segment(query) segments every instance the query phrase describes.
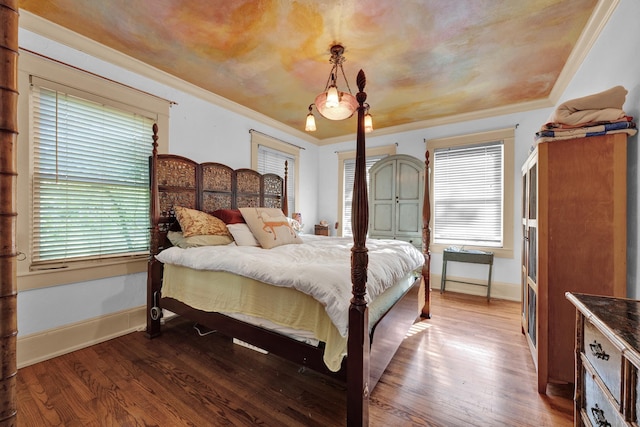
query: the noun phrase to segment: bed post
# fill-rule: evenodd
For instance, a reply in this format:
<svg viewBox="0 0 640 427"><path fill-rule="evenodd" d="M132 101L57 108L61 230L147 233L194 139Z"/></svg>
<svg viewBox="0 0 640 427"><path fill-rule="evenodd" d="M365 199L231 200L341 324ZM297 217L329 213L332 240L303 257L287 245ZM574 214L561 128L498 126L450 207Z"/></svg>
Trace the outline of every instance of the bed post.
<svg viewBox="0 0 640 427"><path fill-rule="evenodd" d="M430 243L430 219L431 215L430 206L430 190L429 186L430 182L429 165L429 152L427 149L425 156L425 179L423 203L423 221L422 240L423 252L425 259L422 270L422 274L424 298L424 304L420 315L425 318L431 318L430 303L430 295L431 291L430 284L430 251L429 247Z"/></svg>
<svg viewBox="0 0 640 427"><path fill-rule="evenodd" d="M284 176L283 185L283 190L282 192L283 196L281 204L283 213L285 217L288 217L288 190L287 192L288 186L288 160L285 160Z"/></svg>
<svg viewBox="0 0 640 427"><path fill-rule="evenodd" d="M18 111L18 58L19 54L18 35L18 0L1 0L0 5L0 46L1 70L0 77L0 290L0 425L5 426L17 425L17 409L18 405L17 382L17 303L18 293L16 271L17 256L16 239L16 228L17 214L16 207Z"/></svg>
<svg viewBox="0 0 640 427"><path fill-rule="evenodd" d="M148 263L147 292L147 323L146 334L148 338L153 338L161 334L160 325L161 312L158 307L160 297L161 273L162 270L160 262L156 260L155 256L158 252L159 240L159 228L160 212L157 173L157 168L158 126L154 122L153 127L153 149L150 161L150 197L151 201L150 206L150 251Z"/></svg>
<svg viewBox="0 0 640 427"><path fill-rule="evenodd" d="M347 426L365 426L369 424L369 362L370 342L368 322L368 310L365 298L366 292L368 257L368 250L365 245L369 219L367 190L364 121L366 94L364 90L366 79L364 72L360 70L357 76L357 84L359 91L356 96L358 102L356 162L352 212L352 225L354 242L351 259L352 298L349 309L349 323L347 369Z"/></svg>

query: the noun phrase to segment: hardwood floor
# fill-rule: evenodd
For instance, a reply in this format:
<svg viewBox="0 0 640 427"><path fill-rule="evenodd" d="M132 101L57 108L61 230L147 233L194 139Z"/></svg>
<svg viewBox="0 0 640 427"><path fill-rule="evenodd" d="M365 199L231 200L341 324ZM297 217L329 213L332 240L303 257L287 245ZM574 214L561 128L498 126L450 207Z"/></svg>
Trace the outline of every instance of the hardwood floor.
<svg viewBox="0 0 640 427"><path fill-rule="evenodd" d="M18 370L18 426L201 426L233 425L294 426L340 426L346 418L344 384L308 370L300 372L298 367L273 355L264 355L237 345L216 334L198 336L191 323L176 318L169 322L160 338L148 341L141 331ZM572 389L559 387L545 395L539 395L536 390L534 366L519 324L519 303L448 293L433 292L433 318L416 324L412 335L408 336L371 395L370 404L370 425L376 426L572 426Z"/></svg>

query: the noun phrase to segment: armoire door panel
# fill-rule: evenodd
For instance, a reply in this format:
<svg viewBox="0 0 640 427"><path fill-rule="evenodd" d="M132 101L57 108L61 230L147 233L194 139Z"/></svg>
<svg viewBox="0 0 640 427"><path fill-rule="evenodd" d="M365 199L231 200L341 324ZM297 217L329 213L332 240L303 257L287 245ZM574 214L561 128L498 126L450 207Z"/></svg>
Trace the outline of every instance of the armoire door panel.
<svg viewBox="0 0 640 427"><path fill-rule="evenodd" d="M412 199L417 201L423 195L420 191L422 187L421 170L416 168L415 164L399 161L398 166L396 192L399 199L404 200Z"/></svg>
<svg viewBox="0 0 640 427"><path fill-rule="evenodd" d="M399 233L421 233L422 226L421 221L421 210L417 208L416 204L412 203L401 203L398 207L398 219L396 229Z"/></svg>
<svg viewBox="0 0 640 427"><path fill-rule="evenodd" d="M395 167L393 164L389 164L377 171L371 178L376 184L374 188L373 196L374 200L379 201L385 200L390 201L394 199L394 183L393 178L395 174Z"/></svg>
<svg viewBox="0 0 640 427"><path fill-rule="evenodd" d="M393 233L393 219L392 210L393 206L390 204L375 204L373 211L373 229L377 232L384 232Z"/></svg>

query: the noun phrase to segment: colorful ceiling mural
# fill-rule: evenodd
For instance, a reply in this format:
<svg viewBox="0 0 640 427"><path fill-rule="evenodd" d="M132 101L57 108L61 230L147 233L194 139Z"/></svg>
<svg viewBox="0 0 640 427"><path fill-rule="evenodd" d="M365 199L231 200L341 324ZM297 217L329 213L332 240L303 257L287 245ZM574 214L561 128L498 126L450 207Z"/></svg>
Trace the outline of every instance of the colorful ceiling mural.
<svg viewBox="0 0 640 427"><path fill-rule="evenodd" d="M474 112L548 98L550 93L599 0L455 0L336 0L20 0L21 8L195 85L269 117L295 129L302 130L309 105L324 88L329 74L329 48L336 43L344 44L346 61L344 66L352 93L357 91L355 77L360 68L366 72L368 100L377 129ZM318 129L314 136L323 139L354 133L355 118L339 122L328 121L316 114Z"/></svg>

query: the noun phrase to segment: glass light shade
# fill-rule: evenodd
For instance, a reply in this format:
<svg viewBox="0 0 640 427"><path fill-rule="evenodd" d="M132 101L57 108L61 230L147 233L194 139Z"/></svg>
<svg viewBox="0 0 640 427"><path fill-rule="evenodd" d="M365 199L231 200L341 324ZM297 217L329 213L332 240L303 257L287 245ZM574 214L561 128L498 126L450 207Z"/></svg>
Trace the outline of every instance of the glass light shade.
<svg viewBox="0 0 640 427"><path fill-rule="evenodd" d="M368 133L373 131L372 118L372 116L368 113L366 113L364 117L364 131Z"/></svg>
<svg viewBox="0 0 640 427"><path fill-rule="evenodd" d="M310 113L307 116L306 120L305 131L311 132L316 131L316 126L314 114Z"/></svg>
<svg viewBox="0 0 640 427"><path fill-rule="evenodd" d="M358 107L358 103L355 97L351 94L347 92L343 92L339 91L339 102L337 106L332 108L328 106L327 100L328 96L327 92L324 92L318 95L315 100L315 106L319 113L324 117L331 120L342 120L351 117Z"/></svg>
<svg viewBox="0 0 640 427"><path fill-rule="evenodd" d="M334 85L333 85L329 87L327 91L326 102L325 104L326 108L335 108L339 106L339 94L336 86Z"/></svg>

